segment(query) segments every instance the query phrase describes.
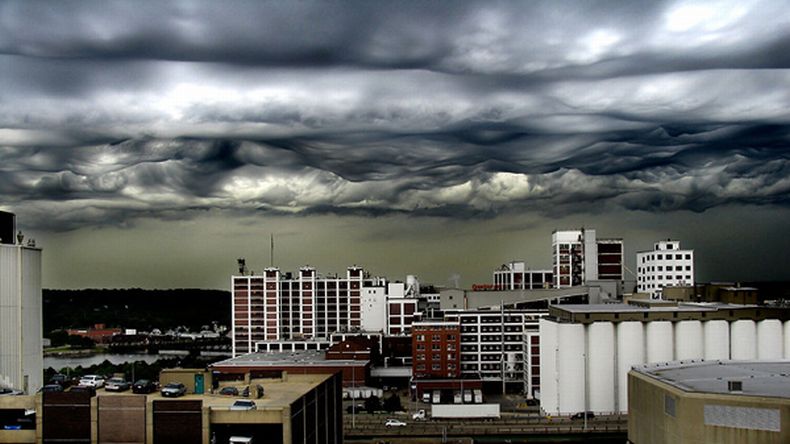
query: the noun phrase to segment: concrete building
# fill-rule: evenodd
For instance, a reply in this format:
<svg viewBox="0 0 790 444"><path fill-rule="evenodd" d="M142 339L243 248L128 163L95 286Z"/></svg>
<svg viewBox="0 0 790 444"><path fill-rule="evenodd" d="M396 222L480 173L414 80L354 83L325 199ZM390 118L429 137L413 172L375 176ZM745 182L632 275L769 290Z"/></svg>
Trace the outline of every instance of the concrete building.
<svg viewBox="0 0 790 444"><path fill-rule="evenodd" d="M363 294L370 305L376 300L383 306L385 302L385 281L380 278L372 278L360 267L348 267L346 276L320 277L314 267L302 267L295 277L288 273L284 275L276 268L266 268L262 275L248 276L232 276L232 352L234 356L255 351L257 341L328 339L333 332L360 331L363 326L362 314L363 310L362 298ZM377 327L381 326L380 316L374 314L384 312L382 307L365 307L366 312L371 315L370 322Z"/></svg>
<svg viewBox="0 0 790 444"><path fill-rule="evenodd" d="M8 231L12 232L15 226L14 215L10 213L0 213L0 224L3 228L4 234L0 234L3 240L0 244L0 387L9 387L22 390L29 394L34 393L43 385L42 328L41 249L34 247L32 242L23 246L23 236L8 238Z"/></svg>
<svg viewBox="0 0 790 444"><path fill-rule="evenodd" d="M790 359L790 310L783 308L718 304L652 304L648 301L640 306L621 304L550 306L548 315L540 320L540 396L542 409L548 414L565 415L583 411L606 412L626 412L628 408L628 373L633 365L695 359L750 360Z"/></svg>
<svg viewBox="0 0 790 444"><path fill-rule="evenodd" d="M241 376L245 375L268 374L275 372L286 372L290 374L323 374L341 372L345 385L362 385L370 379L370 360L342 359L328 359L325 351L309 350L283 353L252 353L214 363L209 366L213 373Z"/></svg>
<svg viewBox="0 0 790 444"><path fill-rule="evenodd" d="M629 391L628 438L632 444L685 443L790 443L790 361L716 361L678 362L633 367L628 377Z"/></svg>
<svg viewBox="0 0 790 444"><path fill-rule="evenodd" d="M553 284L553 275L551 270L535 270L527 269L525 263L521 261L515 261L503 265L493 272L493 285L490 289L501 290L540 289L550 288ZM488 288L473 285L472 290L487 290Z"/></svg>
<svg viewBox="0 0 790 444"><path fill-rule="evenodd" d="M594 229L581 229L579 230L555 230L552 234L553 282L555 288L564 288L584 285L588 281L595 281L600 279L611 280L623 280L623 239L598 239Z"/></svg>
<svg viewBox="0 0 790 444"><path fill-rule="evenodd" d="M461 375L460 354L460 325L456 322L429 321L412 324L412 348L413 352L412 367L412 374L414 378L455 378Z"/></svg>
<svg viewBox="0 0 790 444"><path fill-rule="evenodd" d="M262 387L262 391L252 390L249 398L193 393L177 398L164 398L158 393L143 395L100 391L94 398L88 393L70 392L37 394L33 396L16 396L0 397L0 442L27 444L54 442L113 443L168 443L201 444L228 443L231 436L252 438L252 443L298 444L317 443L343 443L341 379L339 374L295 374L281 373L258 377L244 376L239 380L220 382L220 387L235 386L241 391L244 387ZM257 407L251 410L234 410L231 406L239 399L253 400ZM183 374L201 373L203 370L185 370Z"/></svg>
<svg viewBox="0 0 790 444"><path fill-rule="evenodd" d="M539 389L536 378L539 373L539 355L540 339L538 335L539 319L547 314L545 310L449 310L444 312L444 321L460 324L460 345L461 377L471 379L481 378L486 384L489 391L525 392L530 396Z"/></svg>
<svg viewBox="0 0 790 444"><path fill-rule="evenodd" d="M665 287L684 286L694 287L694 250L681 250L680 241L667 240L654 243L654 250L637 252L637 292L650 294L651 298L658 299L662 298L662 292Z"/></svg>

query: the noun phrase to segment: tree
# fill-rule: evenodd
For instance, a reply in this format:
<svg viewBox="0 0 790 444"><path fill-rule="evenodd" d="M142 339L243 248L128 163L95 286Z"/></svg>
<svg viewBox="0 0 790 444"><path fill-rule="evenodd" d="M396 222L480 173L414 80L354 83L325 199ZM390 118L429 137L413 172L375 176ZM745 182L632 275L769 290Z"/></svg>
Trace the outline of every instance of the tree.
<svg viewBox="0 0 790 444"><path fill-rule="evenodd" d="M388 412L403 411L403 409L400 397L397 393L392 393L390 396L384 399L383 408Z"/></svg>
<svg viewBox="0 0 790 444"><path fill-rule="evenodd" d="M373 413L377 411L381 410L381 402L379 397L373 395L366 399L364 404L365 406L365 410L369 413Z"/></svg>

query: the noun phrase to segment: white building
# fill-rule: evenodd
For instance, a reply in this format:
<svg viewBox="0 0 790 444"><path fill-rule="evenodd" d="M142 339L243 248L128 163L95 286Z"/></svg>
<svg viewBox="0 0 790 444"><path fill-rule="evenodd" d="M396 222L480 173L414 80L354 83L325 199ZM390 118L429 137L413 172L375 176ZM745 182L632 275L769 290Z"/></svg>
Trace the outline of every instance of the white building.
<svg viewBox="0 0 790 444"><path fill-rule="evenodd" d="M540 338L538 332L538 321L548 313L544 310L506 310L502 311L477 309L479 310L446 310L443 320L460 323L461 358L461 374L465 377L479 377L485 381L494 381L511 387L511 390L524 391L530 397L538 390L540 365L539 358Z"/></svg>
<svg viewBox="0 0 790 444"><path fill-rule="evenodd" d="M670 286L693 286L695 282L694 277L694 250L681 250L679 241L666 240L655 243L652 251L637 252L637 292L650 294L652 299L662 299L662 288Z"/></svg>
<svg viewBox="0 0 790 444"><path fill-rule="evenodd" d="M579 230L555 230L552 235L553 280L554 288L564 288L585 285L588 281L605 280L623 280L623 242L621 238L598 239L594 229L581 229Z"/></svg>
<svg viewBox="0 0 790 444"><path fill-rule="evenodd" d="M790 309L722 304L679 304L675 306L654 306L647 300L644 306L616 304L550 306L548 315L540 320L540 372L541 408L549 415L566 415L584 411L607 413L628 411L628 372L635 365L704 359L709 360L767 360L790 359Z"/></svg>
<svg viewBox="0 0 790 444"><path fill-rule="evenodd" d="M540 289L552 287L553 278L551 270L532 270L527 268L525 262L521 261L514 261L503 265L498 269L493 272L493 289L498 290Z"/></svg>
<svg viewBox="0 0 790 444"><path fill-rule="evenodd" d="M29 394L35 393L43 384L42 325L41 254L41 249L12 243L0 243L0 386L23 390ZM13 239L4 239L3 242L13 242ZM9 213L4 213L0 215L6 218Z"/></svg>

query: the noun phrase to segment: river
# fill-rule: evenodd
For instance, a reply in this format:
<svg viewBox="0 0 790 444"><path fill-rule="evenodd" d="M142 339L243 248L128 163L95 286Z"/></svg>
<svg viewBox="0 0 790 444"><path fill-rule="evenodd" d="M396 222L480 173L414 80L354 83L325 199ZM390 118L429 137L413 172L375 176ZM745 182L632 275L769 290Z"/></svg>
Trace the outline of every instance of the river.
<svg viewBox="0 0 790 444"><path fill-rule="evenodd" d="M74 368L81 365L84 368L101 363L105 360L109 361L113 364L121 364L128 362L144 361L149 364L159 359L164 359L178 357L177 355L159 354L96 354L88 356L45 356L43 359L43 365L44 369L51 367L58 371L65 367Z"/></svg>

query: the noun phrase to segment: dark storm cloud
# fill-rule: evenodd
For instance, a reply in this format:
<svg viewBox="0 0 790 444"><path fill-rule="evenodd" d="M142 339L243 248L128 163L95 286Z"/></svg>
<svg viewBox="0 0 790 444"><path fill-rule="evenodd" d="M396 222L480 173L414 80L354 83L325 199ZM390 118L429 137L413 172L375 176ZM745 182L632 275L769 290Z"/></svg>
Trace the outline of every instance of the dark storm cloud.
<svg viewBox="0 0 790 444"><path fill-rule="evenodd" d="M702 210L729 204L787 205L790 192L790 22L781 2L722 2L197 2L5 2L0 5L0 184L5 206L36 217L40 226L66 229L89 224L125 224L135 217L186 218L211 209L244 214L408 214L466 219L529 211L553 216L622 208L647 211Z"/></svg>

